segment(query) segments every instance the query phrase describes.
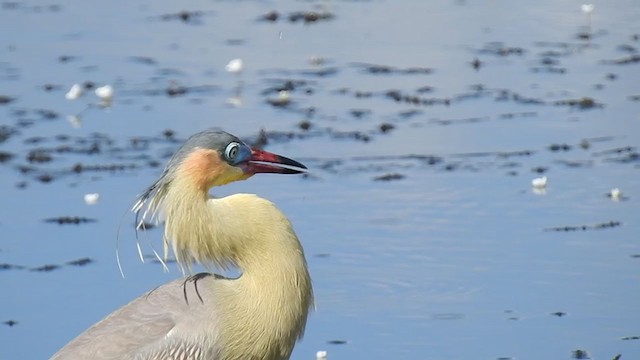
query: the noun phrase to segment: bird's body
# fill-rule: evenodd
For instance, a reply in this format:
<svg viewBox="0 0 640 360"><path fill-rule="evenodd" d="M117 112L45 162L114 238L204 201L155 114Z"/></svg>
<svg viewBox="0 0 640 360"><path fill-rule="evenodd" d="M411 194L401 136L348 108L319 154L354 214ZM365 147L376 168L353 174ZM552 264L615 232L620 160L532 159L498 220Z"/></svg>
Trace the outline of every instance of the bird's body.
<svg viewBox="0 0 640 360"><path fill-rule="evenodd" d="M177 359L192 360L233 360L240 359L281 360L288 359L296 341L303 334L308 312L313 302L311 283L302 247L287 218L271 202L249 194L239 194L217 199L209 198L207 191L210 187L246 178L258 172L296 173L301 171L268 165L263 162L302 167L292 160L258 150L252 150L231 135L215 131L195 134L174 156L160 178L142 194L134 209L137 213L146 208L141 218L158 213L165 219L165 247L171 246L181 267L189 271L191 262L210 263L223 267L236 266L242 274L236 279L206 273L198 274L163 285L132 301L83 333L54 355L52 359L126 360L130 359L161 360ZM227 154L232 146L236 149L233 154Z"/></svg>

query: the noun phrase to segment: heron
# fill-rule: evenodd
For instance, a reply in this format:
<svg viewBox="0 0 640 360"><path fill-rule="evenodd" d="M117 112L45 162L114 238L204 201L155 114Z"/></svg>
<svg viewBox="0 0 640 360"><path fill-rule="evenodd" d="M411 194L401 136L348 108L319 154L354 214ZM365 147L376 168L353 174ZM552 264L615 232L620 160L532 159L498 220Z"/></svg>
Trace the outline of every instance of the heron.
<svg viewBox="0 0 640 360"><path fill-rule="evenodd" d="M133 209L142 227L146 219L164 220L164 259L170 247L185 276L151 290L115 311L79 335L52 356L52 360L72 359L165 360L173 359L190 360L288 360L296 341L302 338L309 312L313 306L313 291L302 246L289 220L274 204L253 194L238 194L217 198L209 196L209 188L248 178L257 173L298 174L307 171L304 165L292 159L248 146L237 137L216 128L192 135L171 157L159 178L140 195ZM191 274L191 266L194 262L220 268L238 268L240 276L228 277L208 272Z"/></svg>

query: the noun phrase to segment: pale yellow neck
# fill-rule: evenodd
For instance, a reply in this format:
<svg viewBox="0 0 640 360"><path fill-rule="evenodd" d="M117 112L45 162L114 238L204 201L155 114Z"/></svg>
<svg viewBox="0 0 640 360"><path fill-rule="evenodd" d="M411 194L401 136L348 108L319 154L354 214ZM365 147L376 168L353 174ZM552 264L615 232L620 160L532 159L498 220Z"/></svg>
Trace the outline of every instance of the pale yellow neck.
<svg viewBox="0 0 640 360"><path fill-rule="evenodd" d="M226 359L233 359L250 345L257 359L287 359L297 338L302 336L308 312L313 302L312 290L303 250L288 220L273 204L254 195L238 194L219 199L209 199L207 195L189 188L189 184L174 183L163 202L171 205L164 208L166 221L165 230L165 240L174 250L178 263L188 271L190 262L211 263L222 267L237 266L243 274L237 279L219 281L218 297L220 301L217 307L222 315L221 334Z"/></svg>

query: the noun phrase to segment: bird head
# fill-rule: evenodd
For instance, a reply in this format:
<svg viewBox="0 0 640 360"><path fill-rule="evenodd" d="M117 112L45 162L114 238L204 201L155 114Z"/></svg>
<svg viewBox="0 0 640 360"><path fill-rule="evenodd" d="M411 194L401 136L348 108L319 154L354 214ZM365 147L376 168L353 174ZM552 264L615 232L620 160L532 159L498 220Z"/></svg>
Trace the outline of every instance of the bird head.
<svg viewBox="0 0 640 360"><path fill-rule="evenodd" d="M169 162L165 171L169 174L174 173L172 177L189 181L199 189L206 191L213 186L219 186L235 181L244 180L258 173L298 174L303 172L306 168L303 164L291 159L259 149L252 148L233 135L219 130L210 130L198 133L189 138L175 154Z"/></svg>
<svg viewBox="0 0 640 360"><path fill-rule="evenodd" d="M140 222L137 216L142 215L143 220L149 215L154 218L159 209L160 205L170 189L178 182L182 183L182 188L189 188L197 190L206 195L209 188L248 178L258 173L296 174L305 172L306 168L303 164L291 159L259 149L252 148L235 136L220 130L213 129L197 133L191 136L174 154L158 179L139 196L132 210L136 213L136 223ZM146 211L139 212L146 207Z"/></svg>

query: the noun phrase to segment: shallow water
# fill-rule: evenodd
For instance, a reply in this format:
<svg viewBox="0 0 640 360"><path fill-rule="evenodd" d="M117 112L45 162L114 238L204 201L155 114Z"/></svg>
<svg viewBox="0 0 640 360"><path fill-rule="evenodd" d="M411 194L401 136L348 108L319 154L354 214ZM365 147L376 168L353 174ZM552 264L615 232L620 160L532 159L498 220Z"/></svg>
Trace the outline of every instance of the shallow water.
<svg viewBox="0 0 640 360"><path fill-rule="evenodd" d="M640 228L639 86L640 6L634 0L596 4L589 30L579 2L425 2L417 1L198 1L179 5L174 2L4 2L0 8L0 131L1 204L0 209L0 359L45 359L69 340L114 309L155 286L181 275L176 268L165 274L157 263L138 261L129 209L134 197L158 175L165 161L186 136L215 125L253 142L264 128L268 150L303 161L312 170L309 177L259 176L212 191L216 196L249 191L274 201L290 217L304 245L315 287L317 310L311 315L304 340L296 346L292 359L313 359L317 350L327 350L329 359L478 359L566 359L586 354L594 359L640 358L639 326ZM91 89L74 102L64 96L73 83L87 82L115 87L114 104L101 109ZM334 16L317 22L290 21L287 17L310 11ZM224 64L237 57L244 59L246 69L238 76L224 72ZM283 107L269 105L281 88L289 88L291 102ZM530 179L544 175L550 180L544 194L533 193ZM127 278L121 279L115 260L117 229L121 229L119 251ZM44 220L61 217L96 221L62 226ZM100 193L98 205L85 205L83 194ZM624 197L616 202L605 195L613 188L621 188ZM161 231L152 229L147 238L157 246ZM281 16L273 22L260 19L274 9ZM79 126L66 121L69 114L81 117ZM325 60L321 66L308 63L311 56ZM66 263L90 258L83 267Z"/></svg>

